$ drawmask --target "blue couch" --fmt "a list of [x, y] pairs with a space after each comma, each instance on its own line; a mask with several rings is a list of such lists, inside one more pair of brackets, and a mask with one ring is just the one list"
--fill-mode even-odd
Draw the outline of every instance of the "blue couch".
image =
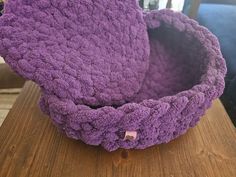
[[[217, 36], [220, 42], [221, 48], [222, 53], [226, 61], [228, 71], [226, 78], [226, 87], [223, 95], [221, 99], [233, 123], [236, 125], [236, 0], [202, 0], [198, 10], [198, 13], [196, 19], [200, 24], [206, 27]], [[190, 8], [192, 1], [190, 0], [186, 0], [184, 5], [183, 12], [187, 14]]]

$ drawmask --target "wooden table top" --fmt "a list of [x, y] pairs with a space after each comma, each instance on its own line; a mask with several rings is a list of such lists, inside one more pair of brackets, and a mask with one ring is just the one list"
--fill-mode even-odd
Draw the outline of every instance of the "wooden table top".
[[31, 82], [27, 82], [12, 109], [9, 113], [0, 130], [0, 177], [26, 177], [30, 176], [35, 177], [45, 177], [49, 176], [56, 177], [236, 177], [236, 134], [235, 129], [219, 100], [216, 100], [196, 127], [189, 130], [186, 134], [167, 144], [158, 145], [144, 150], [124, 150], [120, 149], [114, 152], [108, 152], [101, 148], [87, 145], [79, 141], [69, 139], [57, 132], [56, 128], [52, 124], [49, 118], [40, 111], [37, 104], [40, 95], [38, 87]]

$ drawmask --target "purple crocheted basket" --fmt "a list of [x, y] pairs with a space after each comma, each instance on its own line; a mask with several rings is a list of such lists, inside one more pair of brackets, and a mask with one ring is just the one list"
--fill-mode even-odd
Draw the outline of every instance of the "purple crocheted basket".
[[[50, 5], [47, 1], [43, 1], [9, 0], [9, 5], [5, 12], [10, 12], [1, 19], [0, 24], [1, 28], [0, 35], [4, 39], [0, 41], [0, 53], [4, 55], [6, 62], [17, 72], [27, 78], [34, 80], [41, 86], [42, 92], [40, 103], [41, 108], [52, 120], [59, 130], [71, 138], [79, 140], [91, 145], [100, 145], [110, 151], [120, 148], [130, 148], [143, 149], [153, 145], [168, 142], [184, 133], [191, 127], [195, 126], [213, 100], [222, 94], [224, 87], [224, 78], [226, 71], [225, 63], [221, 53], [218, 41], [209, 31], [184, 15], [167, 10], [155, 11], [144, 14], [144, 19], [148, 28], [149, 41], [150, 47], [149, 68], [146, 73], [147, 63], [141, 57], [140, 62], [142, 62], [140, 71], [145, 77], [137, 93], [135, 85], [132, 91], [135, 95], [126, 99], [118, 99], [121, 106], [102, 106], [100, 97], [96, 100], [90, 100], [90, 95], [84, 100], [73, 100], [74, 96], [78, 90], [72, 88], [66, 83], [71, 81], [70, 76], [77, 72], [71, 69], [78, 66], [72, 62], [68, 64], [71, 68], [63, 67], [63, 62], [58, 62], [62, 56], [59, 49], [55, 52], [44, 50], [45, 41], [50, 46], [55, 45], [51, 42], [58, 39], [57, 37], [52, 40], [47, 40], [51, 35], [42, 35], [48, 32], [47, 28], [40, 27], [35, 21], [31, 21], [30, 17], [35, 15], [35, 18], [51, 25], [56, 34], [57, 29], [64, 29], [53, 20], [60, 22], [61, 19], [48, 20], [41, 12]], [[139, 12], [130, 14], [129, 18], [135, 15], [137, 24], [142, 26], [140, 41], [146, 41], [143, 29], [142, 19]], [[148, 46], [131, 53], [137, 57], [148, 55]], [[63, 9], [67, 1], [51, 1], [59, 8]], [[70, 44], [68, 42], [65, 53], [70, 57]], [[24, 10], [15, 9], [23, 5], [17, 3], [25, 3]], [[65, 11], [65, 15], [74, 18], [70, 11]], [[35, 25], [40, 29], [39, 33], [31, 27]], [[102, 99], [102, 102], [110, 104], [110, 99]], [[44, 40], [40, 45], [37, 40], [39, 36]], [[83, 79], [78, 82], [72, 82], [76, 85], [82, 83]], [[87, 1], [76, 1], [87, 5]], [[64, 79], [50, 79], [51, 76]], [[38, 11], [32, 11], [31, 7], [35, 7]], [[27, 3], [36, 3], [29, 7]], [[59, 75], [53, 71], [60, 70]], [[23, 29], [31, 29], [32, 33]], [[132, 44], [138, 47], [142, 44]], [[28, 56], [27, 51], [33, 51]], [[55, 80], [55, 86], [50, 82]], [[139, 82], [143, 79], [140, 75]], [[125, 1], [133, 3], [137, 1]], [[60, 13], [59, 10], [52, 13]], [[27, 43], [29, 39], [33, 43]], [[85, 92], [90, 90], [84, 88]], [[138, 68], [137, 64], [134, 70]], [[18, 16], [13, 15], [15, 12]]]
[[112, 151], [118, 148], [130, 148], [143, 149], [156, 144], [166, 143], [184, 133], [191, 127], [195, 126], [206, 109], [210, 107], [212, 100], [217, 98], [222, 94], [224, 87], [224, 77], [226, 73], [226, 68], [224, 60], [222, 56], [217, 38], [205, 28], [200, 26], [193, 20], [180, 13], [176, 13], [169, 10], [152, 11], [143, 16], [147, 24], [151, 50], [150, 59], [150, 66], [141, 88], [139, 92], [133, 100], [121, 106], [115, 107], [110, 106], [98, 107], [91, 107], [84, 105], [78, 105], [68, 99], [61, 99], [52, 94], [42, 93], [40, 104], [42, 110], [49, 115], [56, 126], [69, 137], [75, 139], [79, 139], [88, 144], [93, 145], [101, 145], [107, 150]]

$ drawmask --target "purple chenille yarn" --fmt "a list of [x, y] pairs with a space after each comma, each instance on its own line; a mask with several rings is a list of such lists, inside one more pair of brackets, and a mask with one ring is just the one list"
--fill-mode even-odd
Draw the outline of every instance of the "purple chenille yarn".
[[58, 96], [59, 98], [72, 100], [75, 104], [83, 104], [95, 106], [102, 105], [120, 105], [131, 99], [140, 89], [146, 73], [148, 69], [150, 49], [146, 25], [144, 21], [142, 11], [136, 0], [85, 0], [22, 0], [8, 0], [5, 6], [4, 14], [0, 19], [0, 54], [4, 57], [6, 62], [18, 73], [22, 76], [35, 82], [48, 93]]
[[[110, 152], [119, 148], [132, 149], [143, 149], [157, 144], [166, 143], [185, 133], [191, 127], [195, 126], [199, 119], [210, 106], [213, 100], [217, 98], [224, 92], [224, 77], [226, 73], [226, 65], [221, 53], [219, 43], [216, 37], [206, 29], [184, 15], [170, 10], [151, 11], [140, 15], [140, 11], [134, 11], [126, 17], [130, 24], [138, 19], [141, 31], [136, 36], [136, 40], [144, 41], [145, 35], [148, 35], [148, 45], [136, 43], [137, 47], [133, 55], [131, 50], [126, 52], [126, 56], [141, 56], [141, 65], [132, 62], [122, 67], [118, 72], [124, 72], [126, 67], [131, 70], [124, 77], [134, 76], [139, 67], [144, 69], [140, 69], [144, 74], [144, 78], [136, 92], [131, 93], [128, 89], [133, 83], [124, 89], [125, 98], [119, 99], [109, 99], [108, 103], [104, 97], [97, 97], [93, 100], [87, 99], [89, 94], [82, 98], [78, 97], [74, 84], [85, 84], [75, 76], [78, 71], [72, 68], [82, 67], [75, 61], [66, 59], [75, 55], [72, 49], [74, 45], [66, 44], [67, 47], [59, 48], [65, 44], [60, 42], [60, 35], [56, 37], [55, 41], [50, 39], [56, 34], [62, 34], [64, 38], [72, 39], [60, 30], [62, 26], [56, 23], [61, 19], [53, 18], [55, 25], [45, 16], [39, 19], [44, 21], [39, 23], [29, 17], [40, 17], [41, 11], [32, 12], [33, 7], [47, 9], [49, 1], [37, 1], [9, 0], [4, 16], [0, 20], [0, 34], [2, 39], [0, 43], [0, 54], [4, 54], [7, 63], [17, 72], [25, 77], [33, 80], [41, 86], [40, 109], [50, 117], [53, 123], [61, 132], [74, 139], [79, 140], [91, 145], [100, 145]], [[70, 21], [78, 21], [72, 15], [79, 17], [72, 9], [66, 11], [68, 3], [59, 3], [64, 1], [51, 1], [50, 6], [61, 7], [60, 11], [50, 12], [54, 14], [61, 13], [69, 17], [62, 28], [67, 27]], [[87, 30], [94, 21], [88, 21], [86, 26], [79, 26], [77, 29], [89, 34]], [[127, 0], [130, 4], [122, 10], [134, 9], [136, 2]], [[52, 33], [47, 27], [41, 29], [42, 22], [54, 27]], [[103, 73], [102, 84], [104, 79], [113, 77], [108, 73]], [[102, 71], [107, 65], [97, 65]], [[24, 11], [19, 9], [24, 1]], [[44, 31], [50, 31], [50, 35], [44, 35]], [[149, 68], [144, 56], [148, 56]], [[112, 85], [107, 89], [116, 88], [116, 84]], [[59, 50], [54, 50], [53, 45], [57, 45]], [[143, 31], [141, 20], [145, 22]], [[91, 1], [79, 1], [86, 4]], [[80, 53], [84, 48], [77, 48]], [[68, 26], [67, 31], [74, 28]], [[46, 40], [40, 42], [39, 37]], [[85, 57], [85, 65], [89, 65]], [[106, 7], [107, 0], [102, 7]], [[100, 87], [107, 88], [107, 84]], [[89, 87], [85, 90], [90, 92]], [[114, 6], [107, 6], [108, 9]], [[150, 56], [149, 47], [142, 46], [150, 46]], [[65, 58], [63, 53], [67, 54]]]
[[[130, 148], [143, 149], [156, 144], [166, 143], [185, 133], [191, 127], [195, 126], [199, 119], [210, 106], [213, 100], [219, 97], [223, 92], [225, 84], [224, 79], [226, 72], [226, 68], [225, 61], [222, 56], [217, 38], [204, 27], [198, 25], [197, 22], [180, 13], [174, 12], [170, 10], [162, 10], [158, 11], [152, 11], [143, 15], [148, 28], [149, 40], [151, 50], [150, 55], [150, 66], [141, 88], [134, 98], [127, 103], [117, 107], [111, 106], [92, 107], [75, 104], [71, 99], [62, 99], [54, 95], [48, 94], [43, 90], [40, 102], [41, 109], [50, 116], [53, 122], [61, 132], [65, 133], [68, 137], [79, 140], [91, 145], [100, 145], [109, 151], [113, 151], [119, 148], [132, 149]], [[125, 134], [130, 134], [134, 132], [138, 135], [135, 139], [125, 138]]]

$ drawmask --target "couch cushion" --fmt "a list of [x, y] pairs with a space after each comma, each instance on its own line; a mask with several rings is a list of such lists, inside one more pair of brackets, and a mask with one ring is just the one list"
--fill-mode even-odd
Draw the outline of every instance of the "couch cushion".
[[201, 4], [199, 8], [198, 20], [200, 24], [206, 27], [216, 35], [219, 39], [221, 47], [222, 53], [226, 60], [228, 71], [227, 79], [232, 79], [236, 74], [236, 33], [235, 35], [236, 29], [236, 5], [232, 5], [212, 4]]
[[236, 4], [236, 0], [201, 0], [201, 3], [211, 3], [224, 4]]

